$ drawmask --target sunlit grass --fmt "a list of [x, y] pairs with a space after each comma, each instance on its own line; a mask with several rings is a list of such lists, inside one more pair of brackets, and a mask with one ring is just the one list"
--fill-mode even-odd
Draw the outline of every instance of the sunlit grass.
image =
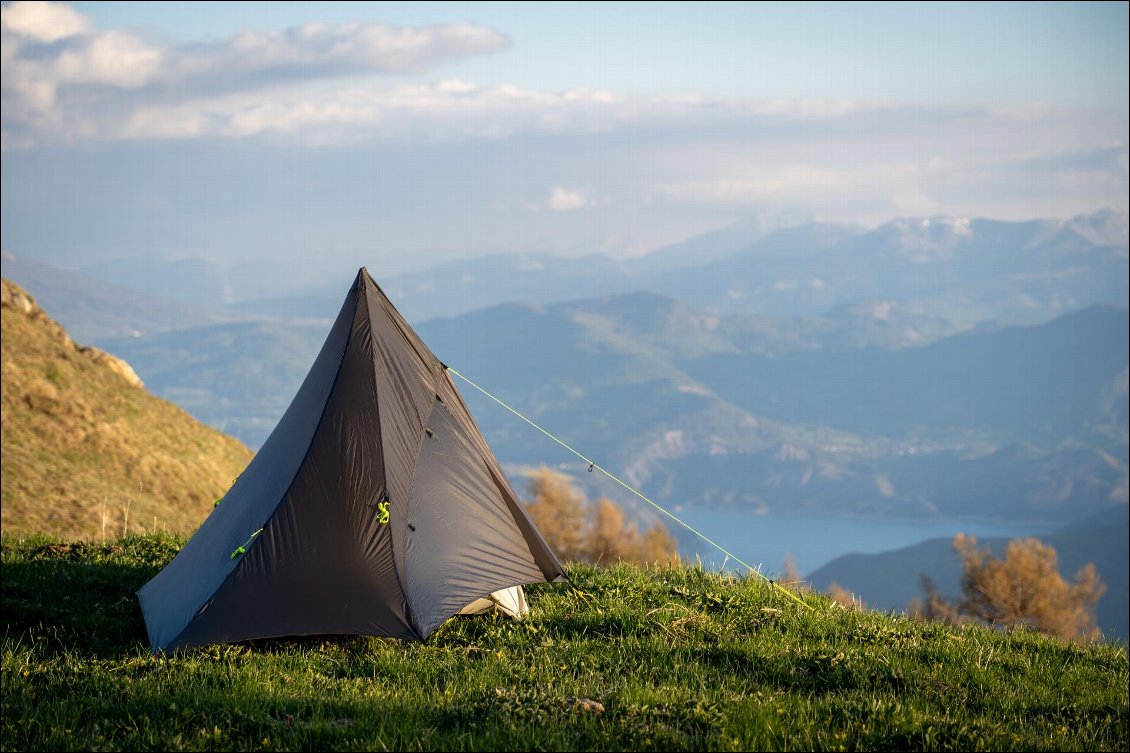
[[504, 750], [863, 749], [1124, 750], [1128, 736], [1128, 666], [1125, 646], [1070, 644], [1029, 632], [922, 623], [903, 616], [844, 610], [819, 595], [804, 595], [805, 609], [760, 581], [713, 573], [694, 567], [672, 569], [571, 566], [572, 583], [529, 587], [532, 614], [523, 622], [486, 617], [451, 620], [424, 644], [368, 638], [277, 640], [200, 649], [169, 657], [151, 657], [134, 591], [176, 553], [178, 538], [147, 534], [108, 544], [70, 544], [38, 537], [3, 540], [2, 745], [4, 750], [93, 749], [433, 749]]

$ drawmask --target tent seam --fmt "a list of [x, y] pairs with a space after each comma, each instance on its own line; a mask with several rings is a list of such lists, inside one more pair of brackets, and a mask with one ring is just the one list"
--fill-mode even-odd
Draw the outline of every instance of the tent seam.
[[[390, 546], [392, 550], [391, 565], [393, 573], [404, 599], [405, 610], [408, 626], [422, 643], [425, 640], [415, 613], [409, 594], [407, 586], [400, 573], [396, 562], [395, 539], [390, 529]], [[387, 482], [389, 466], [387, 462], [385, 446], [383, 440], [383, 430], [381, 420], [380, 392], [378, 388], [375, 365], [372, 371], [372, 382], [374, 401], [376, 405], [377, 421], [378, 428], [382, 430], [382, 440], [380, 444], [380, 449], [384, 479], [384, 484], [386, 499], [388, 494], [388, 486]], [[371, 310], [369, 304], [369, 296], [362, 291], [360, 297], [364, 300], [366, 317], [371, 322]], [[372, 324], [369, 327], [370, 353], [376, 353]], [[417, 467], [422, 439], [416, 450]], [[407, 498], [404, 502], [406, 510], [408, 503]], [[415, 468], [414, 466], [412, 481], [415, 477]], [[411, 488], [411, 480], [408, 486]]]

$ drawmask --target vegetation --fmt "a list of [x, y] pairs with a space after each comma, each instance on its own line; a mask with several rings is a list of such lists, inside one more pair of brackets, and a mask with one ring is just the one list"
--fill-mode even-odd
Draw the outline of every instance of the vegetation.
[[539, 530], [555, 553], [565, 562], [585, 562], [597, 564], [607, 564], [624, 561], [648, 564], [667, 564], [678, 560], [678, 544], [660, 521], [641, 533], [637, 524], [628, 520], [622, 508], [605, 497], [591, 503], [581, 491], [574, 487], [569, 476], [542, 466], [531, 477], [530, 489], [532, 498], [526, 507]]
[[246, 750], [250, 749], [655, 750], [716, 749], [755, 750], [975, 749], [984, 750], [1122, 750], [1129, 742], [1127, 649], [1121, 645], [1068, 643], [1027, 629], [999, 631], [975, 624], [956, 626], [837, 607], [821, 594], [804, 594], [805, 609], [758, 580], [683, 568], [569, 566], [576, 590], [563, 584], [530, 587], [531, 615], [523, 622], [491, 617], [452, 619], [424, 644], [371, 638], [307, 638], [205, 648], [172, 656], [150, 657], [134, 591], [171, 558], [181, 542], [167, 535], [147, 534], [100, 545], [4, 536], [2, 547], [2, 713], [0, 747], [4, 750]]
[[49, 318], [22, 289], [5, 280], [3, 284], [2, 435], [2, 523], [4, 532], [50, 531], [64, 536], [100, 539], [125, 532], [158, 529], [185, 533], [194, 529], [249, 461], [251, 452], [237, 441], [204, 426], [177, 407], [146, 392], [124, 363], [96, 349], [75, 345], [60, 326]]
[[925, 597], [923, 613], [928, 618], [959, 622], [973, 620], [993, 625], [1025, 625], [1070, 640], [1096, 639], [1100, 634], [1095, 622], [1094, 608], [1106, 589], [1092, 564], [1087, 564], [1076, 573], [1074, 584], [1069, 584], [1059, 573], [1056, 549], [1034, 538], [1012, 540], [1008, 545], [1002, 558], [995, 557], [988, 548], [979, 548], [976, 537], [957, 534], [952, 544], [962, 561], [962, 598], [954, 603], [937, 594], [928, 578], [924, 580]]

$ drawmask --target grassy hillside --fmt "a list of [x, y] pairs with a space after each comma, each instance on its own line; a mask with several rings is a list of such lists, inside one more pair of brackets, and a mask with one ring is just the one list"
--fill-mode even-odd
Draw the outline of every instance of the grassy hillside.
[[166, 535], [146, 535], [100, 545], [4, 537], [2, 549], [2, 715], [0, 745], [3, 750], [138, 749], [205, 750], [293, 749], [608, 750], [853, 750], [857, 749], [1116, 750], [1130, 744], [1127, 653], [1124, 646], [1067, 644], [1037, 634], [920, 623], [904, 617], [840, 609], [821, 596], [806, 596], [806, 610], [759, 581], [707, 573], [698, 568], [662, 569], [569, 567], [578, 591], [562, 584], [530, 587], [531, 615], [522, 623], [486, 617], [450, 621], [424, 644], [361, 638], [279, 640], [201, 649], [170, 657], [150, 657], [134, 591], [171, 558], [180, 542]]
[[2, 524], [4, 532], [51, 531], [60, 535], [93, 538], [128, 530], [192, 531], [208, 513], [215, 498], [225, 491], [250, 460], [250, 451], [239, 442], [206, 427], [175, 406], [148, 393], [125, 363], [97, 349], [79, 346], [19, 287], [4, 279], [2, 316], [3, 346], [2, 373]]

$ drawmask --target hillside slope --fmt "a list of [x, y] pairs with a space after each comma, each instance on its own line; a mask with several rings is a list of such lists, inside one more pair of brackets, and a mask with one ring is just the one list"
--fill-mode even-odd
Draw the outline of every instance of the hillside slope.
[[452, 619], [422, 644], [360, 637], [312, 637], [203, 648], [171, 656], [151, 657], [134, 592], [178, 551], [171, 537], [143, 536], [97, 546], [4, 537], [3, 549], [0, 663], [3, 678], [0, 747], [4, 750], [827, 750], [1125, 750], [1128, 742], [1127, 652], [1121, 644], [1074, 645], [1030, 632], [916, 622], [906, 617], [838, 608], [821, 595], [805, 595], [806, 609], [758, 580], [704, 572], [701, 568], [568, 567], [571, 583], [530, 586], [530, 614], [523, 622], [485, 617]]
[[206, 427], [175, 406], [148, 393], [127, 363], [98, 349], [78, 345], [18, 286], [4, 279], [2, 286], [3, 357], [2, 362], [2, 526], [5, 533], [40, 530], [70, 537], [95, 538], [128, 530], [164, 529], [189, 533], [207, 514], [214, 499], [225, 491], [250, 460], [251, 452], [238, 441]]

